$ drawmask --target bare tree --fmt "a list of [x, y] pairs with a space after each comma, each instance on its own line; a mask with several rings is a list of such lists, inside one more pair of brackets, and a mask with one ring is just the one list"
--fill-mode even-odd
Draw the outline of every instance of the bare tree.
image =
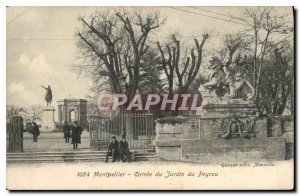
[[[292, 87], [289, 87], [292, 82], [290, 76], [284, 75], [290, 72], [290, 67], [294, 67], [291, 59], [287, 60], [287, 57], [293, 58], [293, 53], [289, 38], [292, 38], [293, 28], [289, 26], [286, 16], [277, 14], [273, 8], [265, 7], [258, 8], [248, 8], [246, 9], [242, 18], [237, 18], [244, 24], [245, 29], [237, 34], [230, 34], [225, 36], [224, 43], [224, 48], [218, 52], [221, 54], [224, 66], [234, 63], [236, 64], [235, 69], [251, 82], [255, 89], [254, 101], [258, 106], [260, 114], [266, 113], [276, 115], [281, 114], [286, 106], [286, 101], [290, 96]], [[282, 55], [284, 50], [289, 51], [289, 54], [285, 53]], [[278, 81], [279, 77], [283, 81]], [[282, 46], [285, 46], [283, 50]]]
[[265, 60], [266, 55], [272, 50], [273, 43], [275, 39], [279, 39], [283, 40], [287, 38], [286, 35], [293, 31], [293, 28], [289, 26], [287, 20], [286, 22], [285, 16], [281, 16], [277, 14], [273, 8], [267, 7], [262, 7], [258, 8], [248, 8], [244, 13], [244, 17], [239, 19], [246, 25], [244, 32], [244, 37], [248, 42], [247, 47], [244, 48], [250, 53], [253, 58], [253, 77], [252, 81], [255, 91], [254, 101], [257, 101], [259, 93], [259, 88], [261, 81], [262, 71]]
[[[276, 115], [282, 115], [287, 105], [288, 99], [295, 99], [292, 97], [293, 85], [293, 77], [294, 73], [293, 72], [294, 65], [293, 64], [293, 57], [291, 49], [288, 43], [285, 43], [285, 47], [281, 48], [282, 49], [275, 48], [273, 52], [268, 57], [265, 62], [264, 68], [262, 70], [262, 84], [259, 86], [260, 90], [260, 99], [259, 101], [262, 108], [261, 111], [265, 110], [267, 114]], [[293, 103], [291, 105], [292, 109], [293, 109]], [[293, 111], [290, 112], [293, 114]]]
[[25, 112], [25, 109], [23, 107], [12, 104], [8, 105], [6, 107], [6, 118], [10, 118], [15, 115], [19, 115], [18, 114], [20, 115]]
[[[110, 12], [97, 12], [89, 18], [79, 17], [82, 27], [76, 34], [79, 39], [77, 45], [81, 52], [81, 56], [85, 64], [77, 66], [77, 70], [83, 71], [89, 75], [97, 85], [98, 91], [102, 89], [108, 90], [115, 93], [119, 93], [123, 92], [129, 94], [133, 94], [137, 91], [140, 80], [140, 72], [143, 67], [148, 65], [142, 63], [144, 56], [148, 51], [150, 46], [147, 41], [150, 33], [154, 30], [158, 28], [164, 23], [165, 19], [161, 17], [159, 13], [148, 13], [144, 14], [138, 13], [130, 14], [123, 12], [114, 12], [113, 14]], [[108, 77], [108, 82], [105, 82]]]
[[186, 93], [189, 89], [190, 85], [192, 84], [196, 77], [200, 68], [202, 60], [203, 48], [205, 43], [208, 38], [208, 34], [204, 34], [201, 43], [199, 43], [198, 39], [194, 39], [194, 42], [196, 50], [196, 55], [193, 47], [185, 60], [181, 60], [181, 45], [179, 41], [173, 33], [172, 37], [173, 45], [172, 47], [169, 43], [165, 45], [166, 50], [164, 50], [158, 40], [157, 45], [161, 55], [161, 64], [168, 81], [168, 91], [171, 96], [174, 92], [174, 84], [175, 78], [178, 82], [177, 93]]
[[23, 113], [23, 117], [26, 123], [27, 122], [40, 122], [42, 119], [43, 112], [42, 110], [42, 106], [38, 105], [34, 105], [32, 106], [26, 110], [27, 111]]

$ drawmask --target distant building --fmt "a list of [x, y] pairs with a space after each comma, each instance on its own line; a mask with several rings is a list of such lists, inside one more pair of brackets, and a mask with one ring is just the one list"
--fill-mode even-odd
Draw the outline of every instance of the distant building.
[[71, 123], [75, 121], [77, 121], [79, 124], [80, 125], [84, 127], [87, 127], [88, 123], [87, 116], [87, 100], [85, 99], [78, 99], [72, 98], [70, 99], [61, 99], [57, 101], [58, 107], [58, 123], [62, 123], [66, 122]]

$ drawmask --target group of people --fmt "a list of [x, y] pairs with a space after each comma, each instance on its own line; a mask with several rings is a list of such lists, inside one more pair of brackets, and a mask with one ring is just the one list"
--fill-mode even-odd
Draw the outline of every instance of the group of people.
[[72, 139], [71, 144], [73, 144], [73, 149], [78, 149], [78, 144], [82, 143], [81, 142], [81, 134], [83, 130], [78, 124], [77, 121], [74, 121], [74, 125], [72, 126], [65, 122], [63, 128], [64, 138], [66, 143], [70, 143], [69, 142], [70, 137]]
[[[130, 161], [130, 156], [129, 145], [124, 136], [121, 140], [122, 141], [117, 141], [116, 137], [114, 135], [111, 142], [110, 142], [108, 150], [106, 154], [106, 158], [105, 162], [108, 162], [108, 159], [110, 155], [112, 158], [112, 162], [114, 162], [119, 158], [124, 162]], [[81, 144], [81, 134], [83, 130], [78, 124], [75, 120], [73, 126], [68, 124], [66, 121], [63, 126], [63, 131], [65, 142], [66, 143], [70, 143], [70, 138], [72, 139], [71, 144], [73, 144], [73, 149], [78, 149], [78, 144]], [[31, 132], [33, 135], [33, 142], [37, 142], [38, 138], [40, 134], [39, 126], [34, 122], [32, 122]]]
[[106, 154], [106, 158], [105, 162], [109, 162], [108, 161], [109, 156], [112, 156], [112, 162], [114, 162], [119, 158], [121, 158], [122, 162], [130, 161], [130, 154], [128, 142], [126, 140], [124, 136], [120, 142], [117, 141], [115, 136], [113, 136], [112, 139], [111, 143], [110, 141], [108, 152]]
[[[117, 141], [115, 136], [113, 136], [111, 141], [109, 145], [109, 148], [106, 154], [106, 158], [105, 162], [109, 162], [108, 161], [109, 156], [112, 156], [112, 162], [114, 162], [118, 159], [120, 158], [123, 162], [129, 161], [130, 160], [130, 156], [129, 145], [124, 136], [119, 143], [118, 141]], [[63, 130], [65, 141], [66, 143], [70, 143], [69, 142], [70, 137], [72, 139], [73, 149], [78, 149], [78, 144], [82, 143], [81, 142], [81, 134], [83, 129], [78, 125], [77, 121], [74, 121], [74, 125], [72, 126], [68, 125], [67, 121], [64, 123]]]
[[[63, 128], [64, 138], [66, 143], [69, 143], [71, 137], [71, 140], [72, 138], [71, 144], [73, 144], [73, 149], [78, 149], [78, 144], [82, 143], [81, 142], [81, 134], [83, 129], [78, 125], [77, 121], [74, 121], [74, 125], [72, 126], [70, 125], [66, 122], [64, 123]], [[34, 122], [26, 124], [26, 127], [33, 136], [33, 142], [37, 142], [38, 141], [38, 137], [40, 134], [39, 125], [35, 122]], [[30, 127], [29, 125], [30, 124]]]

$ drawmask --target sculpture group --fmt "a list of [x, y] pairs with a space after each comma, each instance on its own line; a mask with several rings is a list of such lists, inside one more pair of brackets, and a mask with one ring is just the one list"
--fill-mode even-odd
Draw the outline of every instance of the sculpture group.
[[[238, 69], [238, 63], [224, 64], [223, 65], [217, 57], [213, 57], [210, 62], [211, 64], [209, 68], [211, 72], [208, 77], [209, 81], [203, 84], [204, 89], [200, 90], [203, 95], [209, 93], [212, 100], [217, 101], [226, 100], [227, 102], [234, 99], [235, 101], [238, 100], [249, 102], [253, 99], [255, 90], [252, 85], [249, 81], [242, 77], [242, 73]], [[220, 100], [213, 99], [213, 97], [218, 97]], [[209, 92], [206, 91], [209, 90]]]

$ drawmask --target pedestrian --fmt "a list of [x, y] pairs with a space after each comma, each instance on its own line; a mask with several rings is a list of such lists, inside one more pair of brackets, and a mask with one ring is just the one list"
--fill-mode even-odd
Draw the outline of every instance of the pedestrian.
[[64, 133], [65, 143], [69, 143], [70, 134], [71, 128], [66, 121], [65, 123], [64, 121], [63, 131]]
[[128, 142], [126, 140], [124, 136], [120, 142], [119, 146], [120, 150], [120, 154], [122, 162], [126, 162], [131, 160], [129, 160], [130, 158], [130, 154]]
[[118, 154], [119, 146], [118, 140], [117, 142], [115, 135], [114, 137], [113, 135], [111, 143], [109, 144], [109, 148], [107, 153], [106, 154], [106, 158], [105, 162], [108, 162], [108, 157], [111, 156], [112, 156], [112, 162], [115, 162], [117, 158]]
[[40, 134], [39, 126], [35, 123], [37, 122], [32, 122], [32, 130], [33, 138], [33, 142], [37, 142], [38, 141], [38, 137]]
[[78, 149], [78, 144], [82, 143], [81, 142], [81, 137], [82, 129], [77, 123], [77, 121], [74, 121], [74, 126], [72, 128], [72, 139], [73, 149]]

